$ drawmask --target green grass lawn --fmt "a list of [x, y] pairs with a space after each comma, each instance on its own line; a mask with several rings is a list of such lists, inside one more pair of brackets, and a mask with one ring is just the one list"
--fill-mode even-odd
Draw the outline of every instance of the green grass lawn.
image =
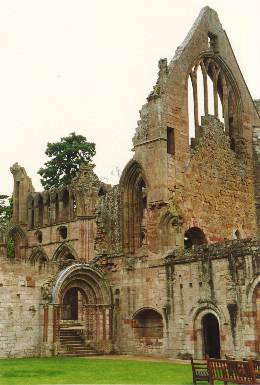
[[0, 360], [0, 385], [24, 385], [47, 384], [147, 384], [192, 384], [192, 379], [190, 365], [164, 362], [130, 361], [126, 360], [70, 358], [43, 358], [21, 359], [6, 359]]

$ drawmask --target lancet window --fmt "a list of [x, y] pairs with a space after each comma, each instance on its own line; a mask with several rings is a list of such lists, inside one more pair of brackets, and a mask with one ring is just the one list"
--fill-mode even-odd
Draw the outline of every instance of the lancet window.
[[197, 142], [202, 133], [201, 130], [201, 116], [212, 115], [223, 123], [223, 128], [225, 132], [229, 137], [230, 141], [230, 148], [236, 152], [236, 144], [239, 134], [239, 102], [238, 93], [232, 77], [222, 63], [216, 61], [209, 57], [203, 57], [193, 66], [189, 74], [188, 81], [188, 99], [189, 121], [189, 140], [192, 147]]

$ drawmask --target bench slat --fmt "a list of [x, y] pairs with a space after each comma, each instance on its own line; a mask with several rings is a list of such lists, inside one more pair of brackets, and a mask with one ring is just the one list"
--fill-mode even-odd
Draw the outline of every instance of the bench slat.
[[253, 362], [249, 360], [249, 361], [224, 360], [218, 359], [212, 359], [208, 358], [207, 360], [210, 382], [210, 384], [214, 384], [214, 381], [217, 380], [223, 381], [224, 383], [243, 384], [248, 384], [253, 385], [257, 384], [254, 368]]

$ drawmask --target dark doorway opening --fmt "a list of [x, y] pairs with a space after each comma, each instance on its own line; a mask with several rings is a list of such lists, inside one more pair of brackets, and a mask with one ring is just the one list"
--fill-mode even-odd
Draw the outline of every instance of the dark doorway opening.
[[62, 319], [67, 320], [78, 320], [78, 289], [76, 288], [70, 288], [66, 293], [63, 300], [63, 310]]
[[206, 314], [202, 319], [203, 340], [204, 352], [204, 357], [208, 356], [211, 358], [220, 358], [220, 339], [219, 324], [217, 318], [212, 314]]

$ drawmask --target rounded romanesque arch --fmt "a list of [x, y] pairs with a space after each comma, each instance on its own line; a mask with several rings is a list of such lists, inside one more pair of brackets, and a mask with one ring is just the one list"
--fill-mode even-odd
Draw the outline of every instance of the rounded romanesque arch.
[[150, 308], [143, 308], [138, 310], [133, 316], [133, 323], [134, 337], [138, 339], [149, 339], [149, 344], [151, 339], [159, 339], [163, 338], [163, 330], [164, 328], [162, 315], [155, 309], [148, 307]]
[[260, 332], [260, 275], [257, 275], [253, 281], [249, 284], [247, 289], [248, 297], [248, 305], [247, 303], [248, 311], [248, 317], [251, 322], [250, 323], [252, 330], [252, 340], [248, 342], [250, 349], [251, 353], [259, 355], [260, 351], [260, 342], [259, 338]]
[[98, 270], [90, 265], [84, 264], [78, 264], [74, 264], [68, 267], [63, 270], [58, 274], [53, 286], [51, 294], [51, 303], [58, 304], [60, 303], [65, 291], [70, 287], [76, 284], [83, 288], [84, 285], [90, 289], [90, 292], [93, 297], [93, 301], [97, 303], [101, 303], [100, 300], [108, 305], [111, 305], [111, 291], [109, 286], [102, 273]]
[[206, 237], [204, 233], [200, 228], [196, 227], [191, 227], [185, 232], [184, 237], [184, 247], [185, 249], [189, 249], [195, 246], [208, 243]]
[[142, 166], [134, 160], [131, 160], [126, 166], [121, 176], [119, 185], [120, 185], [122, 208], [122, 215], [121, 219], [122, 227], [122, 232], [123, 248], [125, 252], [133, 254], [136, 250], [147, 243], [147, 206], [148, 184]]
[[58, 342], [60, 335], [70, 328], [73, 331], [81, 330], [83, 336], [86, 342], [99, 349], [103, 349], [106, 346], [111, 346], [112, 340], [112, 299], [111, 290], [109, 285], [101, 272], [92, 266], [84, 264], [73, 264], [60, 272], [57, 276], [53, 284], [50, 297], [50, 305], [54, 306], [53, 327], [56, 334], [53, 339]]
[[254, 290], [253, 297], [253, 312], [255, 319], [254, 325], [255, 347], [255, 351], [258, 356], [260, 352], [260, 337], [259, 339], [260, 333], [260, 283], [259, 281]]
[[224, 315], [214, 304], [209, 303], [207, 304], [203, 304], [192, 311], [189, 316], [193, 321], [194, 350], [194, 356], [199, 359], [205, 358], [207, 354], [208, 355], [216, 358], [220, 358], [221, 354], [221, 350], [225, 350], [221, 344], [221, 336], [223, 333], [223, 325], [227, 323]]

